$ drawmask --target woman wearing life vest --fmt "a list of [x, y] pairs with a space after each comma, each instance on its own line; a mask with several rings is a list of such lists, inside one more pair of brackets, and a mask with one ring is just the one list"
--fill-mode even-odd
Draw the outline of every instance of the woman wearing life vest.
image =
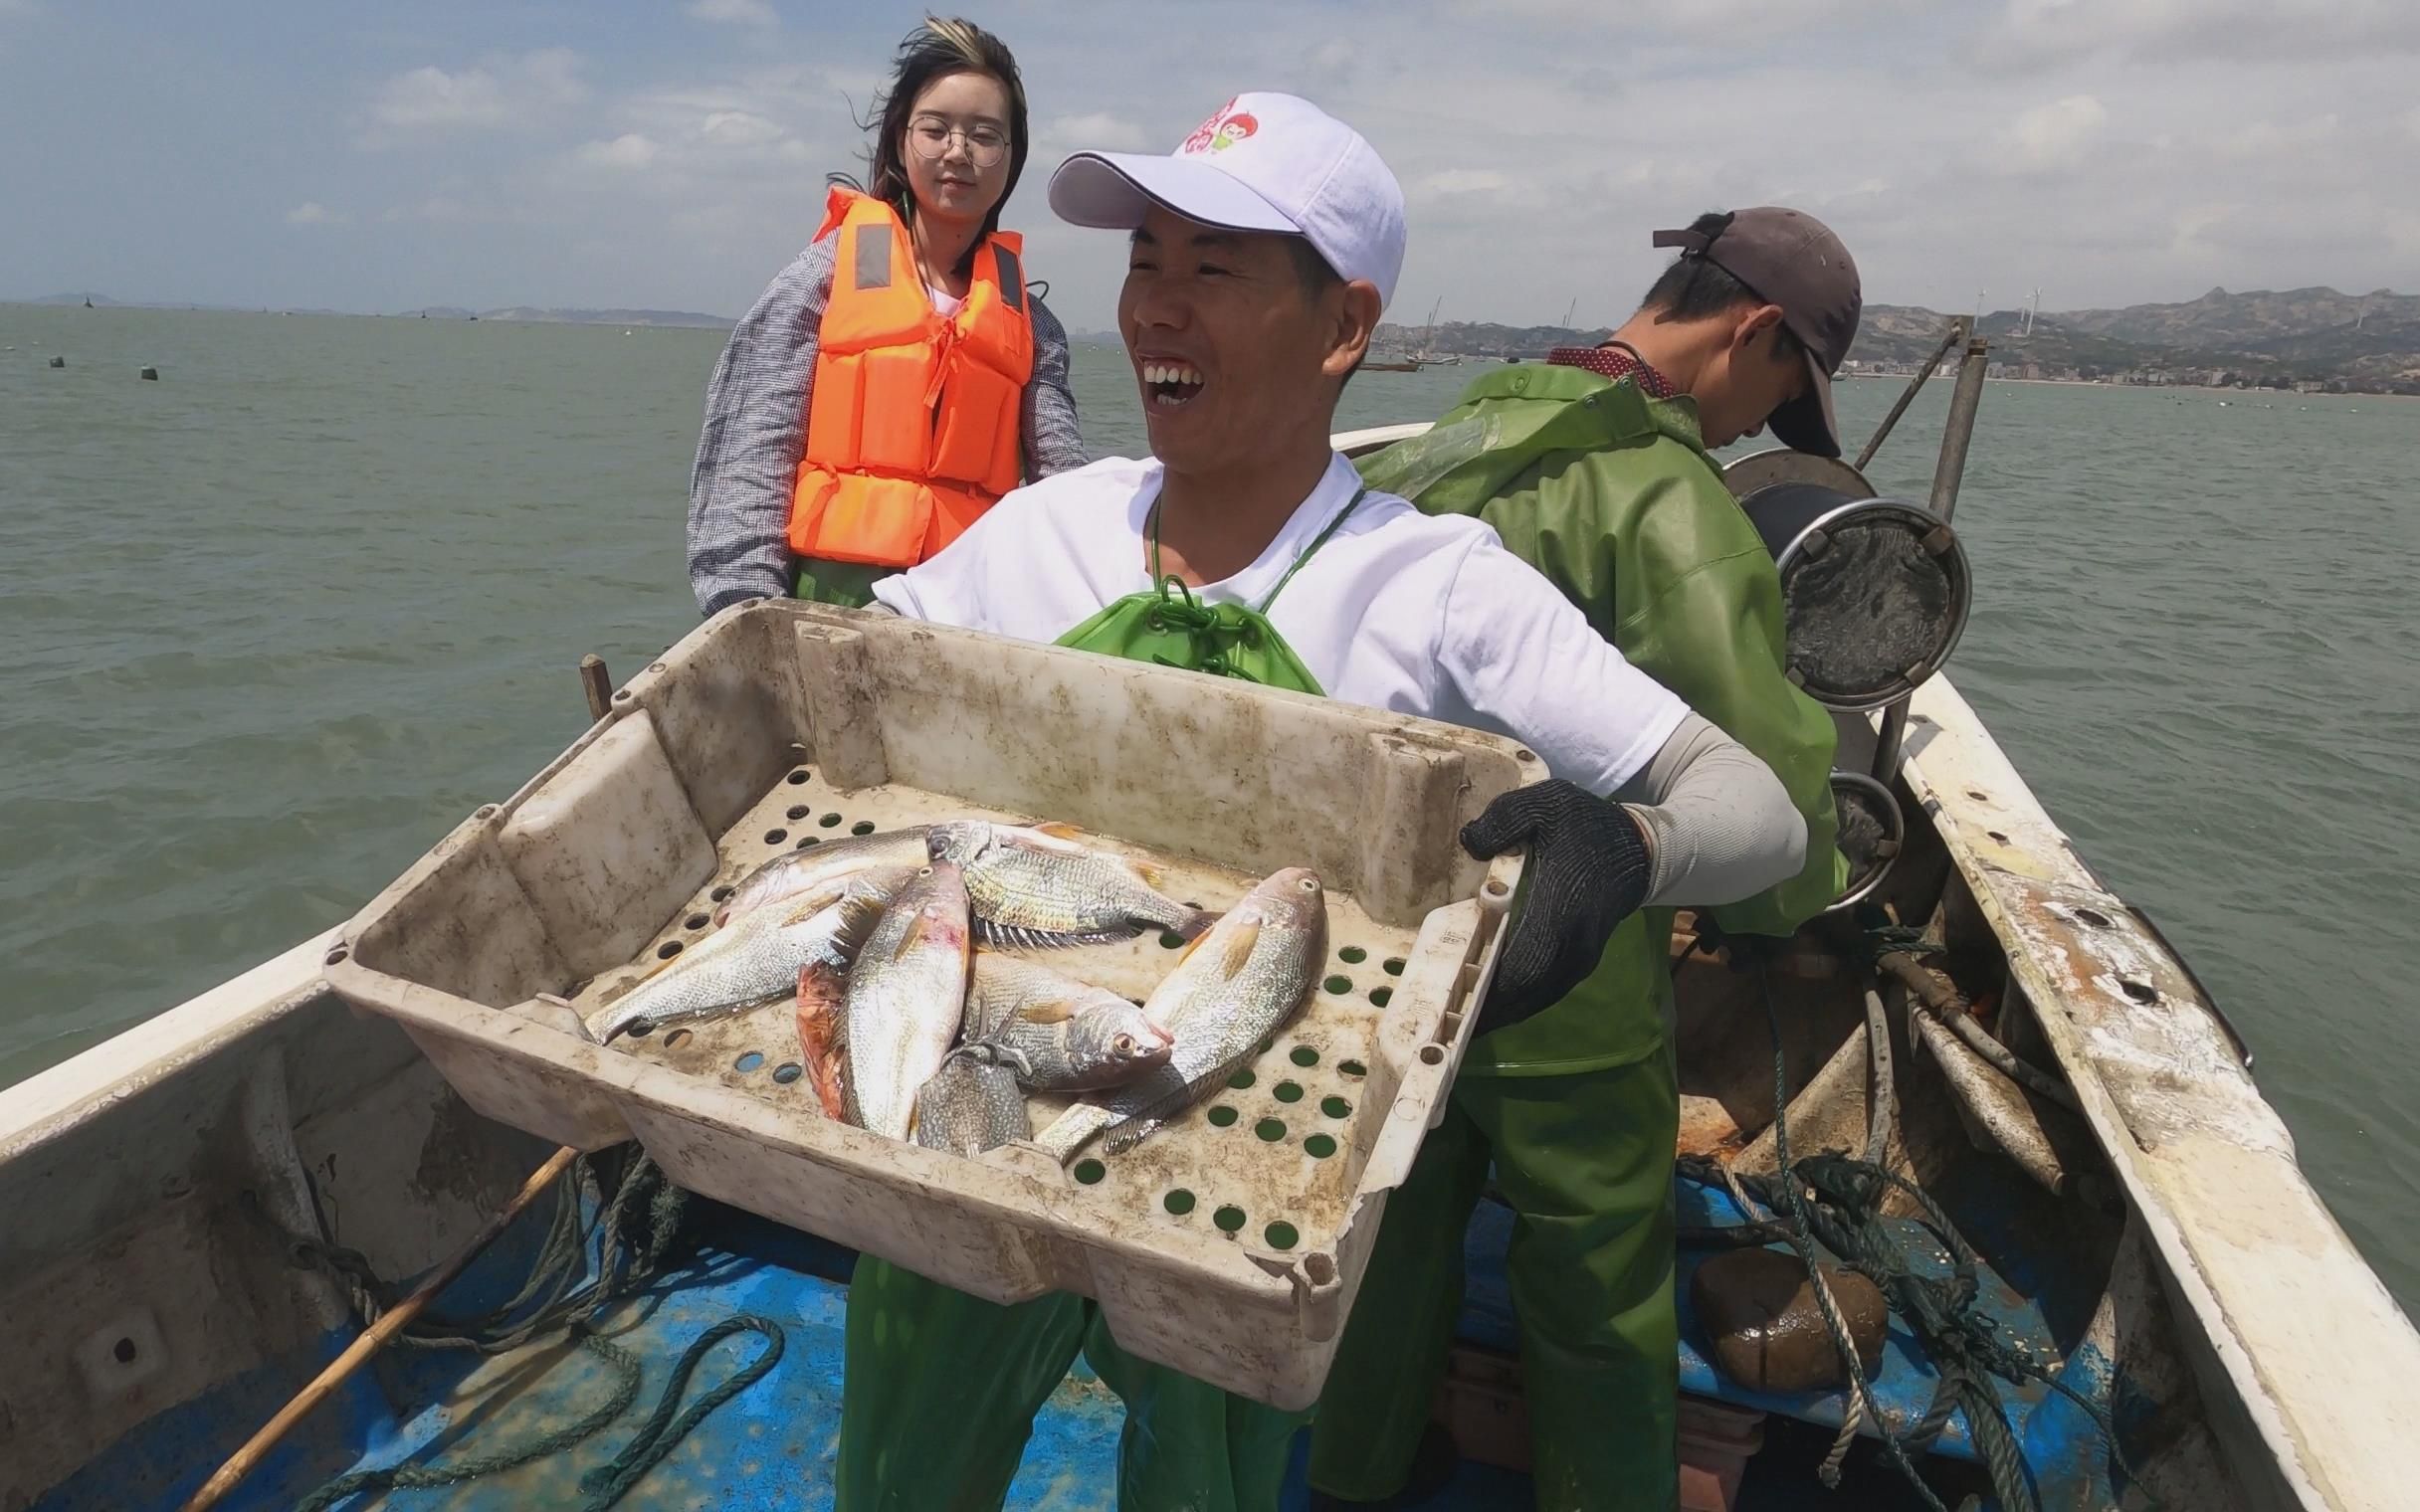
[[1020, 237], [998, 230], [1000, 211], [1020, 177], [1029, 146], [1027, 103], [1013, 55], [997, 38], [966, 21], [930, 18], [902, 44], [887, 94], [881, 98], [865, 190], [836, 174], [817, 233], [735, 327], [711, 378], [693, 475], [687, 533], [690, 575], [701, 611], [709, 615], [744, 599], [790, 595], [856, 607], [869, 602], [871, 583], [937, 553], [1013, 486], [1083, 465], [1064, 329], [1026, 286]]

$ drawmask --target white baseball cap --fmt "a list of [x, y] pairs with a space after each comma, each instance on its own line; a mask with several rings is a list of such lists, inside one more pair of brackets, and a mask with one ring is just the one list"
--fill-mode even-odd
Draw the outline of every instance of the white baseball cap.
[[1383, 304], [1390, 299], [1402, 265], [1406, 240], [1403, 194], [1394, 176], [1363, 136], [1307, 100], [1280, 93], [1238, 94], [1183, 140], [1171, 155], [1078, 152], [1059, 165], [1048, 186], [1049, 204], [1061, 218], [1075, 225], [1108, 229], [1137, 229], [1152, 202], [1196, 223], [1232, 230], [1294, 234], [1305, 237], [1342, 279], [1374, 284]]

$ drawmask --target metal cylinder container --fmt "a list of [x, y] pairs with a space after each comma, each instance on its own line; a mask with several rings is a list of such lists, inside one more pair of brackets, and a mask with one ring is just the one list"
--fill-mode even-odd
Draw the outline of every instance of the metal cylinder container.
[[1845, 887], [1825, 911], [1844, 910], [1871, 895], [1885, 879], [1905, 845], [1905, 817], [1891, 789], [1864, 773], [1834, 769], [1830, 778], [1838, 819], [1838, 847], [1851, 867]]
[[1907, 694], [1937, 670], [1961, 635], [1970, 605], [1970, 579], [1963, 549], [1950, 525], [1917, 504], [1876, 497], [1861, 497], [1821, 483], [1779, 482], [1750, 491], [1740, 502], [1777, 565], [1782, 587], [1789, 675], [1816, 701], [1832, 709], [1859, 712], [1880, 708]]

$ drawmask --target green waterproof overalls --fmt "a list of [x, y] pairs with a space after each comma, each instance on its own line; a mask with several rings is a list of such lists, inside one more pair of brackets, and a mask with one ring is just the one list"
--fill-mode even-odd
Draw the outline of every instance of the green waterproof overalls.
[[[1449, 1107], [1388, 1209], [1318, 1409], [1310, 1475], [1314, 1487], [1347, 1500], [1378, 1501], [1402, 1488], [1443, 1374], [1462, 1300], [1464, 1233], [1489, 1172], [1516, 1216], [1506, 1263], [1531, 1430], [1535, 1506], [1560, 1512], [1663, 1512], [1677, 1501], [1677, 1332], [1671, 1176], [1679, 1119], [1668, 949], [1672, 911], [1643, 908], [1617, 930], [1595, 972], [1559, 1004], [1473, 1041]], [[1360, 462], [1363, 478], [1431, 513], [1474, 513], [1568, 596], [1625, 656], [1756, 753], [1782, 777], [1810, 826], [1805, 876], [1714, 917], [1747, 932], [1785, 935], [1840, 885], [1828, 776], [1834, 741], [1830, 719], [1782, 677], [1781, 594], [1771, 559], [1703, 451], [1694, 410], [1578, 370], [1526, 364], [1482, 377], [1432, 432]]]
[[[1001, 1507], [1024, 1452], [1033, 1417], [1065, 1377], [1079, 1350], [1126, 1408], [1118, 1459], [1118, 1506], [1125, 1512], [1251, 1512], [1275, 1508], [1293, 1436], [1310, 1415], [1279, 1412], [1125, 1353], [1112, 1339], [1094, 1302], [1066, 1293], [1006, 1306], [981, 1300], [875, 1257], [864, 1256], [853, 1274], [846, 1324], [844, 1402], [835, 1475], [837, 1512], [974, 1512]], [[1059, 639], [1058, 645], [1228, 676], [1314, 695], [1324, 690], [1266, 619], [1279, 594], [1362, 500], [1357, 491], [1257, 607], [1202, 604], [1178, 579], [1160, 575], [1156, 505], [1151, 516], [1148, 563], [1156, 588], [1117, 600]]]

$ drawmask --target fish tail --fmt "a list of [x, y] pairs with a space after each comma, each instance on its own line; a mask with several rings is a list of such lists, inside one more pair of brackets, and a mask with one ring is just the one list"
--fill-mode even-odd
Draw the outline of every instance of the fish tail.
[[1081, 1102], [1071, 1106], [1034, 1139], [1035, 1143], [1063, 1165], [1069, 1162], [1098, 1133], [1112, 1120], [1108, 1108], [1095, 1104]]
[[1105, 1146], [1106, 1152], [1114, 1155], [1126, 1152], [1163, 1126], [1165, 1120], [1158, 1116], [1145, 1114], [1121, 1120], [1107, 1131]]
[[1224, 915], [1216, 911], [1205, 909], [1185, 909], [1170, 926], [1171, 931], [1184, 940], [1192, 940], [1207, 932]]

